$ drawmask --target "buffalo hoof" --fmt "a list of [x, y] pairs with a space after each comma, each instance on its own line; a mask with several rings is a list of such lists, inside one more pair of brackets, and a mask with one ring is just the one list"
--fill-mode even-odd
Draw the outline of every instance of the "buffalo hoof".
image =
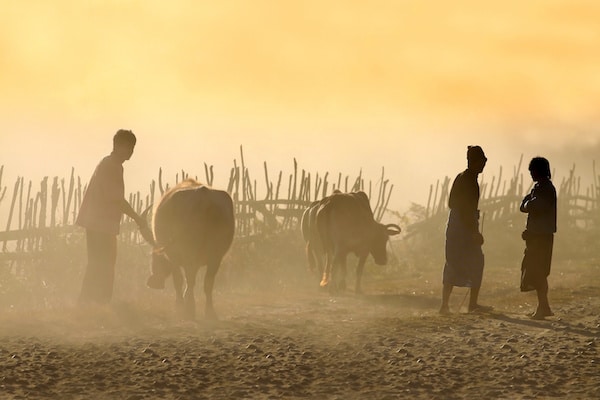
[[147, 282], [147, 286], [150, 288], [155, 289], [164, 289], [165, 287], [165, 280], [160, 278], [156, 275], [152, 275], [148, 278]]

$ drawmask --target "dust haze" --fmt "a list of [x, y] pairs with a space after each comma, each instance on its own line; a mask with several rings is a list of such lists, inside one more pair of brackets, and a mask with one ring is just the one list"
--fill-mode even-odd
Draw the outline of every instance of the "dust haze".
[[[599, 121], [600, 5], [590, 1], [433, 1], [373, 2], [321, 1], [285, 2], [101, 1], [59, 2], [3, 2], [0, 23], [0, 164], [4, 166], [1, 185], [11, 189], [17, 177], [24, 177], [36, 189], [44, 176], [68, 179], [72, 169], [86, 183], [100, 159], [111, 152], [113, 134], [120, 128], [133, 130], [138, 140], [133, 157], [124, 164], [126, 192], [146, 192], [162, 167], [164, 179], [171, 184], [182, 170], [204, 181], [204, 164], [214, 167], [214, 187], [225, 188], [232, 167], [243, 158], [260, 197], [264, 194], [264, 162], [272, 179], [282, 170], [284, 186], [295, 165], [312, 174], [362, 176], [377, 185], [383, 171], [394, 188], [385, 220], [405, 227], [412, 204], [426, 205], [431, 186], [466, 169], [466, 145], [481, 144], [489, 160], [481, 179], [512, 176], [522, 156], [525, 187], [529, 182], [527, 161], [538, 154], [549, 158], [556, 187], [574, 170], [584, 189], [599, 175], [594, 163], [600, 153]], [[519, 235], [526, 220], [521, 214], [504, 226], [486, 228], [486, 263], [481, 299], [497, 311], [489, 317], [464, 314], [464, 291], [456, 290], [451, 306], [454, 316], [439, 318], [444, 221], [430, 231], [428, 241], [395, 240], [389, 244], [390, 262], [382, 267], [367, 261], [363, 296], [349, 290], [336, 296], [318, 287], [318, 278], [307, 271], [303, 241], [298, 230], [251, 245], [234, 242], [216, 277], [215, 306], [219, 321], [203, 319], [204, 294], [197, 289], [197, 320], [185, 322], [176, 314], [172, 287], [156, 292], [146, 287], [151, 249], [148, 245], [120, 246], [114, 297], [111, 306], [83, 308], [76, 305], [86, 259], [82, 231], [57, 244], [51, 257], [20, 271], [0, 267], [0, 388], [15, 397], [192, 398], [257, 398], [280, 397], [344, 398], [597, 397], [598, 287], [597, 236], [562, 237], [560, 220], [549, 293], [558, 318], [534, 323], [524, 317], [536, 299], [517, 292], [523, 246]], [[0, 200], [0, 227], [5, 227], [10, 199]], [[349, 256], [349, 284], [352, 288], [356, 258]]]

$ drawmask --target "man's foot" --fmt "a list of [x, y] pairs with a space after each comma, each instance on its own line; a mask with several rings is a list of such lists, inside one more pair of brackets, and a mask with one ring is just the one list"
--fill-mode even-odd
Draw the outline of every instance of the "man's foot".
[[532, 319], [537, 320], [541, 320], [545, 319], [545, 317], [553, 316], [555, 314], [549, 309], [537, 309], [531, 316]]
[[451, 313], [448, 306], [442, 306], [439, 311], [439, 314], [444, 315], [450, 315]]
[[471, 305], [469, 306], [468, 311], [470, 313], [483, 313], [490, 312], [494, 309], [493, 308], [492, 306], [486, 306], [478, 304], [472, 306]]

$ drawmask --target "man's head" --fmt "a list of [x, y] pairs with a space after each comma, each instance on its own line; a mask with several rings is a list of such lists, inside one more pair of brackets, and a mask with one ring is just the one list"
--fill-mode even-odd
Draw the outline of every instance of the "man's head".
[[544, 178], [551, 179], [551, 174], [549, 161], [543, 157], [534, 157], [529, 164], [529, 170], [534, 181], [538, 181], [540, 179]]
[[468, 166], [469, 169], [477, 173], [481, 173], [486, 165], [487, 159], [481, 147], [479, 146], [468, 146], [467, 154]]
[[136, 142], [136, 138], [132, 131], [129, 130], [119, 129], [113, 138], [113, 154], [117, 155], [122, 161], [129, 160], [133, 152]]

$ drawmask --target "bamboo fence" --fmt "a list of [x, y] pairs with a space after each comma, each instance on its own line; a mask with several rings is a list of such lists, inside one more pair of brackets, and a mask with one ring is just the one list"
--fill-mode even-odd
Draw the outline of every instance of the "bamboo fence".
[[[379, 220], [384, 216], [394, 187], [386, 177], [383, 167], [380, 178], [376, 182], [366, 181], [361, 172], [354, 178], [339, 173], [335, 179], [331, 179], [329, 173], [311, 173], [299, 167], [297, 161], [293, 159], [293, 171], [286, 176], [281, 170], [275, 175], [271, 175], [266, 160], [263, 165], [264, 192], [260, 194], [257, 179], [252, 176], [245, 162], [243, 148], [240, 146], [240, 159], [234, 159], [226, 189], [234, 201], [236, 220], [235, 241], [241, 243], [251, 242], [265, 235], [298, 229], [302, 213], [311, 202], [327, 195], [338, 189], [344, 192], [363, 190], [375, 204], [373, 208], [375, 219]], [[0, 231], [0, 262], [5, 261], [11, 263], [43, 258], [51, 243], [82, 231], [73, 225], [87, 186], [72, 168], [68, 179], [54, 177], [51, 181], [45, 176], [37, 187], [23, 177], [17, 177], [11, 193], [3, 182], [4, 166], [0, 166], [0, 208], [8, 201], [8, 215], [4, 231]], [[170, 186], [163, 176], [163, 170], [159, 168], [157, 179], [151, 181], [147, 193], [143, 194], [139, 192], [129, 194], [128, 199], [133, 208], [139, 213], [155, 202]], [[143, 242], [134, 223], [124, 217], [119, 241], [134, 244]], [[197, 175], [192, 177], [212, 187], [214, 180], [213, 165], [203, 164], [204, 179], [199, 179]], [[182, 170], [175, 175], [174, 184], [193, 176]]]
[[[592, 166], [593, 180], [586, 186], [582, 186], [580, 177], [575, 174], [576, 164], [569, 170], [567, 176], [561, 178], [560, 183], [556, 185], [558, 202], [557, 209], [558, 217], [561, 223], [561, 232], [568, 232], [573, 229], [588, 231], [600, 229], [600, 177], [596, 171], [595, 161]], [[479, 206], [481, 213], [480, 223], [484, 222], [493, 224], [498, 223], [505, 223], [514, 219], [520, 213], [519, 209], [521, 200], [531, 190], [533, 183], [529, 177], [525, 178], [521, 171], [523, 157], [522, 155], [510, 178], [503, 180], [504, 172], [501, 166], [498, 175], [493, 175], [489, 181], [484, 174], [480, 181], [480, 199]], [[418, 216], [418, 220], [407, 227], [405, 238], [427, 235], [434, 229], [438, 230], [445, 225], [448, 213], [447, 203], [452, 181], [450, 177], [446, 176], [430, 186], [427, 204], [423, 209], [422, 215]]]

